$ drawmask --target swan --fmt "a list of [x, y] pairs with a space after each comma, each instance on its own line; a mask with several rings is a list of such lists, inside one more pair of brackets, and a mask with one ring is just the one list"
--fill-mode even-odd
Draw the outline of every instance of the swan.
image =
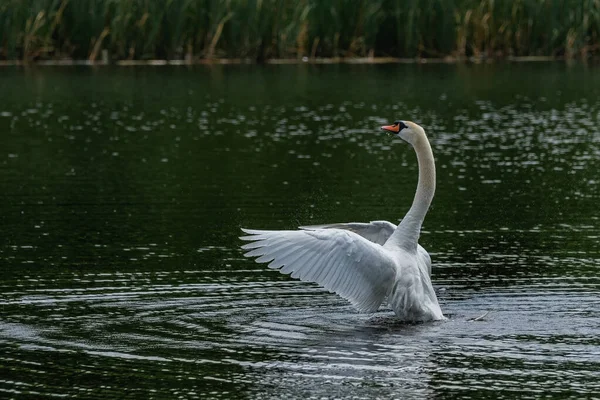
[[372, 313], [378, 310], [385, 299], [400, 320], [411, 322], [421, 322], [445, 319], [431, 281], [431, 257], [418, 241], [422, 224], [433, 198], [436, 184], [434, 159], [430, 144], [423, 128], [412, 121], [399, 121], [380, 128], [384, 131], [398, 137], [411, 144], [417, 154], [419, 172], [418, 184], [412, 205], [398, 226], [388, 221], [373, 221], [369, 223], [339, 223], [320, 225], [302, 226], [297, 230], [258, 230], [241, 228], [247, 235], [239, 238], [251, 242], [242, 245], [246, 257], [257, 257], [256, 263], [269, 263], [268, 267], [304, 281], [316, 283], [350, 301], [359, 312]]

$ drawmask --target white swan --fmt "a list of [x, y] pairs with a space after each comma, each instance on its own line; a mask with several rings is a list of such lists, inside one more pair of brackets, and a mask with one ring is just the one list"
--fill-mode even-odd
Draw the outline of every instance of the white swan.
[[300, 227], [301, 230], [277, 231], [242, 229], [248, 235], [240, 238], [252, 242], [242, 246], [248, 257], [258, 256], [256, 262], [269, 262], [268, 267], [304, 281], [314, 282], [348, 300], [361, 312], [375, 312], [386, 298], [389, 304], [400, 319], [407, 321], [428, 321], [445, 319], [441, 310], [430, 279], [431, 261], [429, 254], [418, 243], [422, 223], [433, 198], [435, 190], [435, 166], [432, 150], [423, 128], [411, 121], [396, 121], [393, 125], [383, 126], [382, 130], [398, 136], [413, 146], [417, 155], [419, 170], [418, 186], [411, 208], [398, 226], [386, 221], [375, 221], [368, 223], [343, 223]]

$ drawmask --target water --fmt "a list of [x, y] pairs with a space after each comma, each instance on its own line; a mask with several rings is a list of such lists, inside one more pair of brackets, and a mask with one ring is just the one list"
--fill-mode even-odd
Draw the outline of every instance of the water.
[[[87, 398], [484, 398], [583, 398], [600, 394], [600, 251], [599, 240], [600, 78], [595, 68], [583, 65], [529, 64], [525, 65], [291, 66], [104, 69], [82, 68], [3, 69], [0, 79], [0, 221], [4, 238], [0, 243], [0, 398], [76, 397]], [[387, 306], [373, 315], [359, 315], [343, 300], [311, 284], [300, 283], [242, 257], [239, 227], [289, 229], [304, 224], [385, 219], [396, 222], [409, 208], [417, 181], [416, 157], [408, 146], [378, 132], [378, 126], [396, 119], [413, 119], [428, 130], [438, 166], [438, 189], [420, 241], [433, 257], [433, 281], [448, 321], [413, 325], [398, 323]], [[482, 321], [469, 320], [489, 312]]]

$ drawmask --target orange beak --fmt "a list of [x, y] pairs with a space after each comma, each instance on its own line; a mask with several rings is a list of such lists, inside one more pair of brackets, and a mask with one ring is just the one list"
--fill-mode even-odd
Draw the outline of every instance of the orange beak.
[[382, 126], [381, 129], [388, 132], [394, 133], [398, 133], [399, 131], [399, 125], [390, 125], [386, 126]]

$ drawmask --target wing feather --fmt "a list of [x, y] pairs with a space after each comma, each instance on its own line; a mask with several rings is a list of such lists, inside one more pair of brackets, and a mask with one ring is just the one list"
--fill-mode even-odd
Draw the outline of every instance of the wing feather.
[[337, 261], [336, 257], [334, 257], [336, 249], [334, 248], [329, 251], [329, 252], [323, 259], [319, 266], [319, 269], [314, 279], [314, 282], [324, 282], [327, 277], [331, 272], [333, 270], [333, 266]]
[[301, 277], [301, 279], [311, 282], [315, 281], [317, 275], [322, 267], [323, 262], [322, 255], [328, 253], [327, 249], [319, 249], [319, 252], [315, 251], [315, 255], [311, 260], [306, 262], [306, 271]]
[[311, 250], [310, 248], [303, 248], [296, 253], [289, 257], [288, 261], [284, 260], [284, 265], [281, 269], [280, 272], [284, 274], [291, 274], [294, 270], [298, 269], [298, 264], [306, 254], [309, 254]]
[[267, 231], [242, 229], [247, 235], [240, 239], [251, 242], [242, 246], [247, 257], [257, 257], [256, 262], [269, 262], [268, 267], [304, 281], [314, 282], [350, 301], [361, 312], [375, 312], [392, 289], [396, 274], [396, 267], [392, 256], [381, 246], [372, 242], [358, 234], [346, 229], [328, 228], [325, 229], [310, 229], [294, 231]]
[[383, 245], [395, 230], [397, 226], [387, 221], [372, 221], [368, 223], [359, 223], [355, 222], [349, 223], [339, 223], [305, 226], [298, 227], [303, 230], [339, 229], [347, 230], [355, 233], [376, 244]]

